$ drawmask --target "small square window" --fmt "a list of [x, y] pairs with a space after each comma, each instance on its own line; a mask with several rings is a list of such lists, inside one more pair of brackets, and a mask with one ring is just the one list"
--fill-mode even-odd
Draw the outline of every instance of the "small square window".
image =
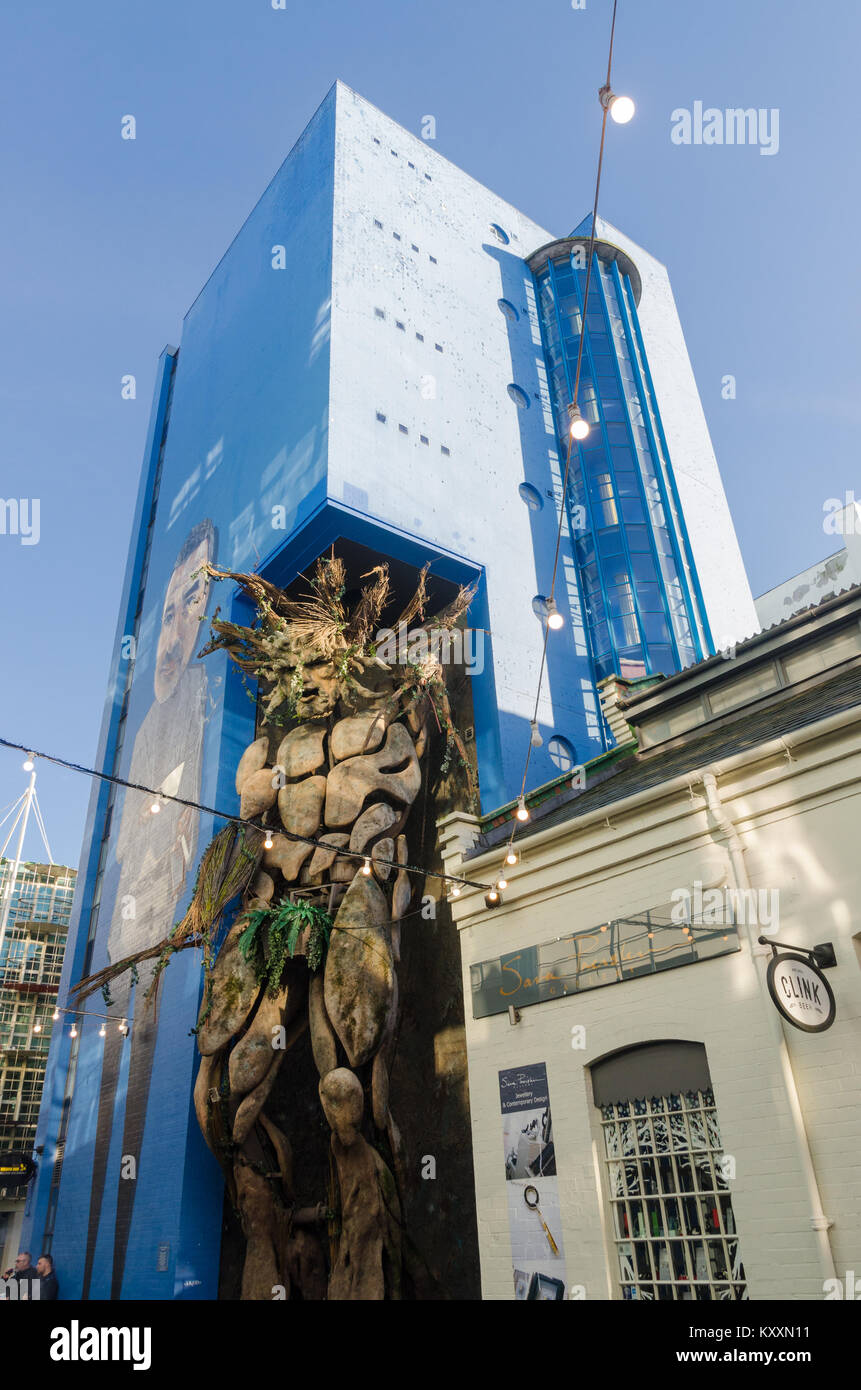
[[396, 321], [396, 328], [402, 331], [405, 331], [405, 324], [400, 321]]
[[399, 430], [402, 434], [407, 435], [408, 433], [408, 427], [402, 424], [399, 424]]
[[441, 445], [441, 453], [446, 456], [450, 456], [450, 450], [447, 446]]
[[381, 423], [386, 423], [387, 417], [383, 412], [377, 411], [376, 416], [377, 421]]
[[441, 344], [437, 343], [435, 343], [435, 348], [438, 352], [442, 353], [444, 349], [443, 348]]
[[416, 167], [414, 163], [410, 161], [408, 161], [408, 167], [412, 169], [416, 169], [414, 168]]
[[375, 312], [375, 317], [381, 320], [384, 320], [386, 316], [384, 311], [381, 308], [375, 307], [374, 314]]
[[428, 437], [420, 434], [420, 440], [423, 445], [428, 445], [429, 441]]
[[383, 225], [381, 221], [377, 219], [374, 219], [374, 226], [379, 229], [383, 229]]
[[415, 336], [418, 341], [423, 342], [424, 340], [424, 335], [419, 332], [415, 332]]
[[424, 177], [427, 181], [432, 181], [432, 179], [430, 175], [426, 173], [425, 172]]
[[380, 145], [380, 141], [377, 137], [373, 137], [374, 143]]
[[398, 153], [396, 151], [392, 150], [390, 152], [393, 157], [398, 157]]
[[419, 247], [415, 244], [411, 244], [411, 247], [412, 251], [417, 252], [419, 251]]
[[398, 232], [393, 232], [393, 238], [399, 241], [401, 240], [401, 236]]
[[437, 258], [432, 255], [429, 256], [429, 261], [434, 264], [437, 264]]

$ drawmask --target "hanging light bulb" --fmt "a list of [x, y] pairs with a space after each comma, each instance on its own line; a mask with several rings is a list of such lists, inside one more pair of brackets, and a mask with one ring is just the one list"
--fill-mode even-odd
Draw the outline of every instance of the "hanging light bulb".
[[602, 108], [609, 111], [611, 117], [617, 124], [626, 124], [631, 120], [635, 112], [635, 103], [630, 97], [617, 95], [613, 93], [609, 86], [604, 85], [599, 92], [599, 98]]
[[517, 861], [517, 855], [512, 846], [510, 847], [506, 856], [506, 863], [509, 865], [516, 865]]
[[506, 890], [508, 886], [507, 880], [502, 876], [497, 882], [496, 887], [500, 892]]
[[106, 1035], [106, 1027], [103, 1021], [99, 1031], [98, 1036], [104, 1038]]
[[75, 1038], [78, 1036], [77, 1029], [74, 1022], [70, 1030], [70, 1038]]
[[454, 884], [454, 885], [451, 889], [451, 897], [456, 899], [459, 895], [460, 897], [461, 889], [458, 884]]
[[370, 876], [372, 871], [370, 858], [366, 856], [364, 860], [364, 863], [361, 871], [363, 875]]
[[60, 1016], [59, 1010], [55, 1007], [53, 1011], [52, 1018], [53, 1021], [58, 1021]]
[[266, 834], [264, 841], [264, 848], [268, 850], [273, 848], [273, 840], [271, 830], [267, 829]]
[[516, 813], [516, 819], [519, 821], [524, 822], [529, 819], [529, 811], [526, 805], [525, 797], [522, 793], [518, 800], [518, 805]]
[[546, 610], [548, 627], [553, 630], [558, 630], [562, 628], [564, 624], [564, 619], [561, 613], [559, 612], [554, 598], [551, 597], [546, 600]]
[[586, 438], [591, 430], [589, 424], [583, 417], [581, 411], [578, 405], [571, 403], [568, 407], [569, 425], [570, 433], [573, 439], [582, 440]]
[[29, 754], [22, 765], [24, 771], [29, 773], [34, 770], [33, 754]]
[[36, 1033], [40, 1033], [42, 1030], [42, 1026], [41, 1022], [35, 1022], [33, 1031]]
[[625, 124], [631, 120], [635, 112], [635, 105], [632, 99], [627, 96], [618, 96], [611, 101], [610, 108], [610, 113], [611, 117], [616, 123]]
[[156, 814], [160, 812], [160, 805], [158, 801], [152, 801], [150, 808], [150, 814]]
[[533, 748], [540, 748], [543, 744], [543, 739], [540, 732], [537, 720], [531, 720], [531, 737], [530, 741]]
[[491, 888], [485, 896], [485, 903], [488, 908], [494, 908], [500, 905], [502, 901], [500, 894], [496, 889]]
[[118, 1030], [123, 1037], [127, 1036], [129, 1032], [129, 1026], [126, 1019], [122, 1019], [118, 1026]]

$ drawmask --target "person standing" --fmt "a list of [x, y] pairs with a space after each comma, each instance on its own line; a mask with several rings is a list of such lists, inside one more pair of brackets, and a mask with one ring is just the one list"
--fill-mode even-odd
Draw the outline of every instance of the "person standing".
[[[4, 1272], [2, 1277], [7, 1286], [11, 1277], [17, 1282], [17, 1290], [12, 1296], [20, 1300], [32, 1299], [34, 1295], [34, 1286], [39, 1284], [37, 1270], [31, 1265], [31, 1253], [27, 1251], [20, 1251], [16, 1259], [14, 1268]], [[8, 1299], [11, 1291], [7, 1288], [4, 1292], [4, 1296]], [[38, 1288], [34, 1296], [39, 1297]]]
[[58, 1299], [59, 1289], [53, 1258], [50, 1254], [42, 1254], [37, 1262], [36, 1271], [40, 1280], [40, 1290], [39, 1295], [40, 1301], [50, 1301]]

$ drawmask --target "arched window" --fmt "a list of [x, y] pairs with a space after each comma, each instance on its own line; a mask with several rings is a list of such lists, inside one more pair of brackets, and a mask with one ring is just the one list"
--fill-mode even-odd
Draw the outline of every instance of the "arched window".
[[746, 1299], [747, 1293], [729, 1187], [735, 1163], [723, 1150], [705, 1049], [701, 1043], [662, 1041], [622, 1050], [596, 1063], [591, 1069], [595, 1102], [600, 1110], [607, 1194], [622, 1299], [706, 1301]]

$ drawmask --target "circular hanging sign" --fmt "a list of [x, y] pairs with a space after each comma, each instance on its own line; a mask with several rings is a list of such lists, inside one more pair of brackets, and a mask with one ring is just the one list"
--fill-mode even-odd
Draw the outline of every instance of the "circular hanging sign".
[[768, 966], [767, 983], [770, 994], [780, 1013], [794, 1026], [804, 1031], [817, 1032], [826, 1030], [833, 1024], [836, 1014], [836, 1002], [830, 986], [822, 972], [804, 956], [783, 953], [774, 955]]

